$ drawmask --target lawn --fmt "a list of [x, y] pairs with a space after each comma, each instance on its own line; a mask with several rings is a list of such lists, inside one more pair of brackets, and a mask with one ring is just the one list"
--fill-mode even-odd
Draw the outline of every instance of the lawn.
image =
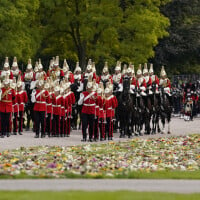
[[139, 200], [161, 200], [159, 199], [166, 200], [195, 200], [200, 199], [200, 194], [177, 194], [169, 193], [147, 192], [132, 192], [128, 191], [108, 192], [83, 192], [79, 191], [59, 192], [32, 192], [22, 191], [12, 192], [2, 191], [4, 192], [0, 192], [0, 200], [2, 199], [2, 200], [6, 199], [7, 200], [11, 199], [20, 200], [24, 200], [28, 199], [29, 200], [37, 199], [48, 200], [62, 199], [75, 200], [90, 200], [88, 199], [97, 200], [107, 199], [112, 200], [126, 200], [130, 199]]
[[138, 138], [125, 142], [112, 142], [105, 144], [90, 144], [68, 147], [62, 147], [58, 146], [52, 147], [47, 146], [26, 148], [22, 147], [15, 150], [7, 150], [0, 153], [0, 178], [160, 178], [189, 179], [200, 179], [200, 134], [193, 135], [165, 138], [144, 139]]

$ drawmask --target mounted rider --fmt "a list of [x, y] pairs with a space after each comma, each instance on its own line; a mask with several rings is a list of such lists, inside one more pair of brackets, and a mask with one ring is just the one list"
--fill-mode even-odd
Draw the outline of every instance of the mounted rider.
[[162, 66], [160, 75], [160, 79], [159, 86], [163, 88], [164, 92], [166, 95], [168, 99], [171, 106], [172, 106], [173, 103], [172, 102], [171, 87], [171, 83], [168, 77], [167, 78], [167, 74], [165, 70], [164, 66]]
[[140, 63], [138, 70], [137, 71], [137, 89], [141, 90], [140, 91], [140, 95], [142, 96], [146, 96], [147, 95], [146, 92], [147, 84], [146, 86], [146, 81], [143, 75], [142, 76], [142, 71], [141, 67], [142, 67]]
[[104, 67], [102, 71], [102, 75], [100, 75], [99, 80], [99, 82], [102, 82], [105, 89], [107, 83], [111, 81], [112, 84], [113, 82], [112, 77], [109, 73], [108, 67], [108, 63], [106, 61]]

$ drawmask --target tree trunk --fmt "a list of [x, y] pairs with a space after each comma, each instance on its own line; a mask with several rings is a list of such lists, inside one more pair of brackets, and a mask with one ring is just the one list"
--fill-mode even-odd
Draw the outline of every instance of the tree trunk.
[[80, 49], [78, 55], [79, 59], [79, 63], [82, 70], [85, 71], [86, 67], [86, 42], [83, 42], [83, 44]]

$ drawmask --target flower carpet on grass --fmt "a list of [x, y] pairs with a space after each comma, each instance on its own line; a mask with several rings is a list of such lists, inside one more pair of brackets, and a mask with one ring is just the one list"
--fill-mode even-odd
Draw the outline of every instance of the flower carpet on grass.
[[22, 147], [15, 150], [7, 150], [0, 153], [0, 177], [6, 177], [45, 178], [86, 177], [102, 178], [115, 177], [126, 177], [129, 173], [140, 172], [148, 173], [162, 171], [178, 171], [182, 172], [187, 171], [200, 171], [200, 134], [167, 138], [149, 139], [142, 139], [138, 138], [124, 142], [110, 142], [106, 144], [89, 144], [77, 146], [67, 147], [54, 146], [54, 147], [47, 146], [26, 148]]

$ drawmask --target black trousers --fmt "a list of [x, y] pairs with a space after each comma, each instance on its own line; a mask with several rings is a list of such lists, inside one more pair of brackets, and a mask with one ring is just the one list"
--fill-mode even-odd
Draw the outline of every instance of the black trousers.
[[41, 134], [44, 135], [45, 131], [45, 126], [44, 128], [45, 120], [45, 111], [36, 111], [34, 112], [35, 114], [35, 121], [36, 135], [39, 135], [40, 131], [40, 124], [41, 126]]
[[103, 138], [105, 138], [105, 123], [103, 118], [100, 118], [99, 120], [99, 124], [100, 136], [101, 140]]
[[59, 136], [60, 132], [60, 115], [53, 115], [53, 128], [52, 132], [55, 137], [55, 135]]
[[89, 139], [92, 139], [93, 135], [94, 125], [94, 118], [95, 118], [94, 114], [88, 114], [82, 113], [81, 117], [82, 121], [82, 128], [83, 138], [85, 139], [87, 138], [87, 134], [86, 131], [88, 127], [89, 124]]
[[1, 112], [1, 131], [2, 135], [7, 135], [5, 134], [9, 132], [10, 121], [11, 119], [10, 120], [11, 114], [10, 112], [5, 113], [7, 112]]
[[13, 132], [16, 133], [17, 133], [18, 127], [18, 122], [17, 124], [18, 118], [18, 112], [14, 112], [13, 116], [14, 114], [13, 125]]
[[112, 117], [107, 117], [106, 120], [106, 128], [105, 126], [106, 137], [113, 137], [113, 122], [111, 118]]
[[52, 122], [51, 115], [53, 114], [49, 113], [47, 114], [46, 123], [46, 131], [48, 134], [49, 136], [51, 132]]
[[99, 138], [99, 117], [97, 117], [94, 121], [94, 138], [97, 139]]
[[[23, 111], [19, 111], [19, 115], [18, 116], [18, 112], [16, 112], [14, 113], [13, 126], [13, 132], [16, 133], [18, 132], [16, 131], [20, 132], [18, 133], [23, 132], [23, 114], [24, 112]], [[19, 124], [18, 122], [19, 120]]]

